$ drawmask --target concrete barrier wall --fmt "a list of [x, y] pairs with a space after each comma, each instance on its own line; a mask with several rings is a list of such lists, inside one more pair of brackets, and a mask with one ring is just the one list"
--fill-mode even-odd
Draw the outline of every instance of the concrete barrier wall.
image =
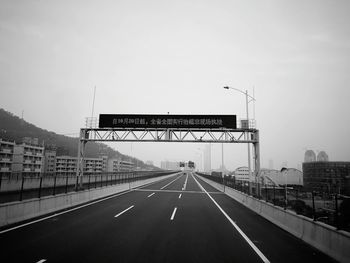
[[[281, 228], [297, 237], [340, 262], [349, 262], [350, 258], [350, 232], [342, 231], [321, 222], [316, 222], [311, 219], [301, 215], [297, 215], [294, 211], [286, 210], [282, 208], [266, 202], [262, 200], [257, 199], [233, 189], [229, 187], [225, 187], [225, 194], [247, 207]], [[201, 179], [220, 191], [224, 191], [224, 187], [220, 184], [200, 176]]]
[[[42, 188], [46, 188], [53, 187], [55, 183], [56, 187], [68, 185], [75, 185], [77, 179], [76, 176], [72, 176], [68, 177], [68, 182], [66, 176], [56, 176], [56, 183], [54, 181], [55, 177], [53, 176], [46, 176], [42, 178]], [[105, 174], [101, 175], [96, 175], [86, 176], [83, 177], [83, 183], [88, 183], [90, 179], [90, 184], [98, 183], [105, 182], [109, 180], [118, 180], [124, 178], [128, 173], [116, 173], [118, 174], [108, 175]], [[22, 186], [22, 177], [18, 178], [1, 178], [0, 191], [1, 192], [19, 191]], [[23, 187], [24, 190], [34, 189], [38, 189], [40, 186], [40, 177], [25, 177]], [[149, 174], [149, 172], [144, 172], [144, 174], [138, 174], [138, 176]]]
[[91, 201], [101, 198], [144, 185], [165, 179], [176, 174], [162, 176], [128, 183], [100, 188], [71, 193], [45, 197], [38, 199], [31, 199], [23, 201], [18, 201], [4, 204], [0, 204], [0, 227], [19, 222], [40, 216], [71, 207]]

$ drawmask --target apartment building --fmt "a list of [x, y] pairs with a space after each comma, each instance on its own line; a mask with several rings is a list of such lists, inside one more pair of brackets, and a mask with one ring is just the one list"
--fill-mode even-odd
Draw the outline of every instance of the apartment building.
[[119, 171], [133, 171], [135, 168], [135, 164], [133, 162], [120, 160], [119, 165]]
[[131, 171], [135, 169], [135, 167], [134, 163], [128, 161], [124, 161], [119, 159], [115, 159], [109, 159], [107, 165], [107, 171], [110, 172], [116, 172]]
[[234, 173], [236, 180], [247, 181], [252, 181], [252, 178], [249, 177], [249, 172], [248, 167], [238, 167], [235, 171]]
[[100, 157], [102, 160], [102, 172], [107, 172], [108, 168], [107, 170], [108, 162], [108, 156], [104, 155]]
[[[36, 144], [29, 144], [28, 141], [23, 142], [23, 143], [18, 145], [14, 145], [14, 150], [12, 168], [12, 172], [17, 173], [21, 173], [24, 175], [36, 176], [40, 175], [43, 171], [44, 149], [44, 147]], [[37, 139], [31, 142], [36, 143]]]
[[50, 174], [54, 175], [55, 174], [56, 156], [56, 151], [52, 150], [45, 150], [44, 157], [44, 173], [48, 175]]
[[56, 156], [55, 171], [56, 175], [61, 176], [73, 176], [76, 174], [77, 166], [77, 157], [65, 156]]
[[5, 174], [10, 174], [12, 171], [12, 166], [14, 150], [15, 142], [12, 142], [4, 140], [0, 138], [0, 172], [2, 175]]
[[91, 174], [98, 173], [102, 173], [103, 169], [103, 159], [101, 158], [84, 158], [84, 163], [83, 170], [85, 174]]
[[[76, 175], [77, 167], [77, 157], [65, 156], [56, 156], [56, 162], [55, 169], [56, 175], [63, 176], [72, 176]], [[91, 174], [102, 173], [103, 171], [103, 159], [101, 158], [84, 158], [83, 170], [84, 174]]]

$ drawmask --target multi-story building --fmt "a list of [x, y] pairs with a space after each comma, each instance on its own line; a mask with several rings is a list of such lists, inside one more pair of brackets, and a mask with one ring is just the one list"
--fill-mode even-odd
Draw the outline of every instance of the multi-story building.
[[49, 174], [53, 175], [55, 174], [56, 156], [56, 151], [50, 150], [45, 150], [44, 157], [44, 174]]
[[119, 170], [119, 160], [115, 158], [111, 158], [113, 159], [108, 159], [107, 166], [107, 172], [118, 172]]
[[134, 163], [128, 161], [124, 161], [120, 159], [113, 158], [108, 160], [107, 171], [110, 172], [117, 172], [126, 171], [130, 171], [134, 170], [135, 166]]
[[303, 164], [304, 186], [306, 190], [313, 191], [317, 191], [331, 193], [336, 193], [341, 194], [350, 195], [350, 162], [332, 162], [304, 162]]
[[[56, 175], [63, 176], [72, 176], [76, 175], [77, 167], [77, 157], [65, 156], [56, 156], [56, 164], [55, 169]], [[83, 170], [84, 174], [91, 174], [102, 173], [103, 171], [103, 159], [101, 158], [84, 158]]]
[[77, 157], [65, 156], [56, 156], [55, 171], [56, 175], [61, 176], [72, 176], [76, 175], [77, 165]]
[[14, 150], [15, 142], [13, 142], [2, 140], [0, 137], [0, 173], [3, 174], [7, 174], [9, 175], [12, 171], [12, 167]]
[[84, 158], [84, 164], [83, 168], [84, 174], [89, 174], [102, 173], [103, 169], [103, 159], [101, 158]]
[[180, 170], [180, 162], [166, 161], [161, 161], [161, 169], [168, 170]]
[[108, 156], [104, 155], [100, 157], [102, 160], [102, 172], [107, 172], [108, 170], [107, 171], [108, 161]]
[[245, 181], [251, 181], [251, 179], [249, 177], [249, 172], [248, 167], [238, 167], [235, 171], [234, 173], [235, 177], [236, 180]]
[[[36, 176], [40, 175], [43, 171], [44, 163], [43, 165], [44, 153], [44, 147], [39, 145], [32, 144], [28, 144], [26, 141], [21, 144], [14, 146], [14, 151], [12, 167], [12, 171], [15, 173], [21, 173], [24, 175]], [[34, 142], [38, 142], [35, 139]]]
[[135, 164], [133, 162], [120, 160], [119, 165], [120, 169], [119, 167], [120, 171], [133, 171], [135, 168]]

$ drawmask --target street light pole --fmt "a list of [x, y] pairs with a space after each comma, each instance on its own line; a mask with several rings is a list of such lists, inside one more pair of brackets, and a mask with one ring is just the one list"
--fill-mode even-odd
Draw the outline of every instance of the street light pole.
[[[252, 190], [251, 177], [252, 177], [251, 172], [251, 158], [250, 149], [250, 145], [249, 143], [247, 144], [248, 150], [248, 165], [249, 181], [249, 190], [250, 194], [252, 194]], [[246, 97], [246, 115], [248, 128], [249, 130], [249, 117], [248, 100], [248, 92], [247, 89], [245, 93]], [[249, 140], [248, 136], [250, 135], [248, 134], [250, 133], [246, 132], [246, 139]], [[256, 185], [255, 187], [257, 187]]]
[[[249, 110], [248, 106], [249, 102], [249, 96], [254, 102], [255, 100], [255, 98], [250, 96], [247, 89], [245, 92], [239, 89], [232, 87], [225, 86], [224, 89], [232, 89], [237, 91], [245, 95], [246, 99], [246, 110], [247, 126], [248, 130], [249, 128]], [[250, 145], [248, 142], [248, 164], [249, 182], [251, 179], [251, 158], [250, 149]], [[246, 140], [249, 140], [249, 133], [247, 130], [245, 133]], [[252, 186], [250, 182], [249, 183], [249, 192], [251, 195], [252, 191]]]

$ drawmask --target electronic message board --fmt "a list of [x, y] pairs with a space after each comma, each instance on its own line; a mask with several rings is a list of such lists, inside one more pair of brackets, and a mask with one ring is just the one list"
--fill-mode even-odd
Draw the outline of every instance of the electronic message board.
[[162, 128], [174, 128], [215, 129], [219, 128], [236, 129], [236, 115], [171, 115], [167, 114], [161, 115], [137, 114], [100, 114], [99, 121], [99, 128], [155, 128], [153, 129]]

